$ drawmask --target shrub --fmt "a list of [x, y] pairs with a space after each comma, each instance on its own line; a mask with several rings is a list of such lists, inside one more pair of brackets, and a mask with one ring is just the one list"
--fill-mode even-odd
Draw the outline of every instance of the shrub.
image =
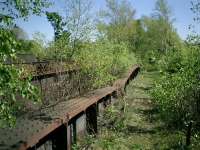
[[173, 49], [169, 51], [163, 56], [162, 57], [160, 61], [158, 61], [158, 67], [160, 71], [170, 73], [175, 73], [179, 71], [183, 65], [183, 56], [181, 52], [181, 51], [174, 49]]
[[39, 95], [37, 89], [28, 81], [30, 80], [23, 80], [22, 78], [23, 70], [17, 68], [13, 65], [6, 65], [5, 62], [9, 59], [13, 59], [13, 61], [16, 57], [16, 51], [17, 47], [19, 44], [15, 38], [10, 31], [2, 29], [0, 29], [0, 39], [2, 42], [0, 45], [0, 98], [0, 127], [11, 126], [13, 126], [15, 122], [17, 112], [23, 109], [24, 99], [28, 99], [33, 101], [36, 102], [39, 100]]
[[69, 34], [66, 32], [64, 32], [60, 37], [60, 38], [56, 40], [51, 43], [50, 44], [46, 51], [46, 57], [49, 58], [54, 59], [60, 61], [65, 60], [69, 60], [70, 58], [70, 56], [73, 50], [71, 46], [70, 48], [69, 41]]
[[127, 46], [125, 43], [115, 44], [111, 42], [107, 41], [99, 41], [101, 42], [91, 43], [85, 44], [84, 46], [74, 58], [80, 65], [83, 71], [89, 75], [91, 80], [92, 87], [95, 88], [101, 87], [112, 83], [112, 81], [118, 77], [120, 77], [128, 68], [129, 67], [136, 62], [134, 55], [129, 53]]
[[[174, 124], [174, 123], [180, 127], [182, 127], [183, 123], [187, 123], [189, 121], [195, 121], [196, 123], [200, 121], [199, 117], [198, 117], [200, 113], [200, 81], [199, 77], [200, 65], [200, 59], [198, 58], [199, 54], [199, 48], [194, 48], [194, 47], [190, 49], [190, 55], [189, 55], [183, 60], [183, 64], [179, 70], [176, 71], [178, 72], [168, 74], [170, 73], [165, 74], [159, 81], [158, 80], [155, 87], [151, 93], [154, 99], [155, 105], [156, 103], [161, 113], [161, 115], [162, 119], [163, 119], [170, 124]], [[170, 68], [170, 62], [167, 67]]]

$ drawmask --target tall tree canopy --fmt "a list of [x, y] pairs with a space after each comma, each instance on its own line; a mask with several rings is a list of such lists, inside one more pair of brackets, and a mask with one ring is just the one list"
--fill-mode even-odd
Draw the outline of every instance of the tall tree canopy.
[[63, 29], [65, 24], [63, 21], [63, 18], [56, 12], [46, 12], [46, 15], [48, 20], [51, 24], [53, 26], [54, 32], [55, 40], [59, 39], [59, 37], [63, 34], [61, 33], [65, 30]]
[[170, 22], [171, 20], [172, 12], [166, 0], [157, 0], [155, 6], [153, 16], [161, 20], [165, 20], [166, 22]]
[[0, 18], [0, 23], [11, 23], [13, 19], [18, 18], [27, 18], [28, 15], [33, 14], [39, 15], [42, 11], [42, 8], [47, 7], [51, 4], [47, 1], [49, 0], [25, 0], [27, 1], [19, 0], [4, 0], [0, 2], [0, 11], [1, 9]]
[[157, 0], [155, 6], [155, 8], [153, 12], [151, 17], [144, 17], [141, 19], [143, 28], [144, 28], [145, 33], [144, 34], [145, 37], [144, 38], [143, 44], [141, 44], [141, 48], [143, 55], [148, 51], [151, 53], [156, 53], [157, 56], [159, 56], [168, 52], [173, 49], [178, 49], [181, 44], [180, 43], [181, 41], [176, 31], [173, 26], [172, 12], [166, 0]]
[[104, 10], [100, 10], [99, 15], [101, 19], [98, 20], [98, 29], [100, 33], [100, 35], [106, 36], [109, 40], [112, 40], [118, 42], [129, 41], [131, 38], [132, 40], [135, 33], [136, 33], [136, 29], [135, 27], [136, 23], [134, 20], [135, 11], [132, 7], [130, 2], [127, 0], [106, 0], [106, 7]]
[[134, 19], [135, 11], [132, 7], [130, 2], [126, 0], [106, 0], [106, 9], [100, 11], [100, 15], [109, 21], [109, 23], [114, 25], [119, 24], [125, 24]]

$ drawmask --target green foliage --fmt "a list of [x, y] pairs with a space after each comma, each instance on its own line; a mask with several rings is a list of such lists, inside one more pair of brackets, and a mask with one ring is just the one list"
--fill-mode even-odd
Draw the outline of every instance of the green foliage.
[[[200, 81], [199, 74], [200, 70], [199, 47], [198, 42], [199, 44], [199, 35], [194, 36], [192, 35], [188, 37], [187, 45], [182, 45], [181, 47], [173, 49], [164, 56], [162, 57], [161, 62], [159, 66], [163, 73], [163, 77], [158, 81], [157, 81], [155, 89], [151, 92], [153, 97], [154, 97], [155, 103], [158, 107], [160, 111], [162, 119], [163, 119], [170, 125], [176, 124], [176, 126], [181, 127], [191, 121], [195, 122], [194, 123], [194, 129], [200, 121], [198, 117], [200, 113], [200, 104], [199, 100], [200, 94]], [[197, 7], [192, 3], [194, 8], [192, 8], [197, 10], [198, 4], [197, 2]]]
[[118, 144], [121, 140], [120, 136], [118, 136], [118, 135], [114, 133], [110, 133], [108, 132], [106, 136], [98, 141], [99, 148], [100, 147], [103, 149], [109, 150], [122, 149], [123, 147], [123, 146]]
[[70, 34], [67, 32], [63, 32], [57, 40], [52, 42], [46, 50], [46, 57], [49, 58], [54, 59], [58, 61], [67, 60], [71, 60], [71, 54], [73, 50], [69, 43], [70, 43]]
[[0, 66], [0, 76], [1, 74], [0, 83], [0, 101], [1, 99], [0, 108], [1, 106], [0, 113], [0, 127], [11, 126], [13, 126], [15, 121], [15, 117], [18, 110], [22, 109], [23, 101], [23, 99], [27, 99], [35, 101], [39, 100], [40, 99], [36, 96], [37, 90], [27, 81], [29, 80], [23, 80], [20, 78], [22, 75], [23, 71], [18, 69], [11, 65], [5, 65], [4, 62], [9, 59], [12, 58], [14, 59], [16, 56], [16, 52], [15, 50], [19, 44], [13, 35], [12, 32], [4, 29], [0, 29], [0, 38], [2, 42], [1, 41], [0, 48], [0, 61], [1, 59]]
[[[106, 110], [104, 114], [105, 124], [104, 126], [116, 132], [116, 133], [121, 132], [122, 132], [127, 129], [125, 128], [127, 127], [126, 125], [128, 118], [126, 115], [127, 115], [127, 111], [126, 108], [127, 103], [123, 100], [123, 102], [121, 99], [120, 104], [120, 105], [122, 108], [114, 106], [113, 105], [111, 106], [107, 109]], [[122, 109], [124, 110], [121, 110], [121, 108]]]
[[30, 53], [37, 57], [39, 59], [43, 59], [45, 58], [47, 54], [46, 49], [47, 44], [45, 35], [39, 32], [35, 32], [33, 35], [33, 39], [32, 40], [28, 40], [22, 41], [20, 42], [22, 43], [20, 49], [24, 51], [22, 52], [29, 53]]
[[111, 41], [113, 41], [117, 43], [121, 42], [125, 42], [131, 45], [135, 40], [136, 31], [137, 21], [134, 21], [135, 10], [132, 8], [130, 2], [126, 0], [122, 1], [108, 0], [106, 0], [106, 8], [105, 10], [101, 10], [99, 13], [100, 18], [98, 22], [97, 27], [102, 38], [106, 38]]
[[[159, 108], [162, 118], [168, 122], [169, 124], [174, 123], [177, 125], [182, 126], [186, 121], [186, 123], [191, 120], [196, 121], [194, 122], [199, 122], [198, 115], [200, 113], [199, 100], [199, 95], [200, 91], [199, 90], [200, 86], [199, 77], [200, 59], [198, 58], [199, 54], [199, 49], [191, 48], [190, 46], [190, 55], [188, 55], [186, 59], [183, 61], [183, 65], [179, 65], [179, 68], [175, 73], [170, 71], [156, 84], [156, 87], [152, 92], [155, 102]], [[172, 66], [169, 64], [168, 69]]]
[[91, 14], [92, 2], [91, 0], [68, 0], [66, 4], [66, 20], [65, 18], [66, 25], [65, 27], [68, 33], [70, 33], [70, 46], [72, 47], [72, 51], [71, 52], [70, 57], [74, 57], [72, 56], [76, 54], [75, 53], [79, 51], [80, 45], [80, 43], [90, 41], [92, 35], [92, 31], [94, 31], [94, 22], [93, 18]]
[[172, 14], [170, 7], [169, 8], [168, 4], [166, 0], [157, 0], [155, 6], [155, 11], [153, 15], [154, 16], [160, 20], [167, 21], [165, 22], [170, 22], [171, 20], [170, 21], [171, 17], [171, 12]]
[[34, 0], [28, 1], [14, 0], [8, 0], [3, 2], [0, 2], [1, 6], [0, 11], [1, 9], [0, 20], [0, 49], [0, 126], [2, 127], [9, 126], [13, 126], [15, 121], [17, 110], [21, 110], [24, 103], [24, 99], [29, 99], [34, 101], [38, 101], [37, 93], [35, 88], [30, 84], [29, 80], [22, 80], [22, 71], [12, 65], [5, 65], [5, 62], [9, 59], [16, 59], [17, 48], [20, 44], [14, 36], [10, 30], [8, 30], [8, 26], [13, 24], [16, 18], [21, 18], [19, 17], [26, 18], [30, 14], [41, 14], [42, 8], [48, 5], [45, 0]]
[[15, 49], [17, 46], [18, 45], [14, 37], [11, 32], [4, 29], [0, 29], [0, 39], [2, 42], [0, 44], [0, 50], [1, 48], [0, 55], [0, 59], [1, 61], [5, 61], [8, 57], [14, 57], [15, 55], [15, 51], [16, 53]]
[[27, 18], [30, 14], [34, 14], [38, 15], [41, 14], [43, 8], [47, 7], [51, 4], [46, 0], [29, 0], [25, 1], [21, 0], [8, 0], [6, 1], [0, 2], [1, 6], [0, 22], [0, 26], [9, 25], [7, 24], [12, 24], [15, 18]]
[[62, 20], [63, 20], [62, 18], [58, 13], [54, 12], [46, 12], [46, 15], [49, 22], [50, 22], [54, 29], [54, 32], [55, 40], [59, 39], [64, 29], [63, 28], [65, 24]]
[[85, 44], [83, 48], [81, 49], [79, 54], [75, 56], [75, 60], [79, 63], [84, 72], [88, 74], [91, 78], [91, 83], [93, 84], [92, 86], [96, 88], [104, 86], [108, 84], [111, 84], [113, 80], [122, 75], [130, 66], [136, 62], [134, 55], [129, 53], [127, 45], [124, 43], [116, 44], [109, 41], [100, 41], [95, 43], [89, 44]]
[[149, 51], [154, 51], [159, 54], [157, 55], [159, 56], [160, 54], [164, 54], [174, 48], [179, 48], [180, 46], [180, 39], [176, 32], [173, 28], [172, 25], [166, 22], [152, 18], [144, 17], [142, 20], [143, 25], [145, 30], [144, 36], [143, 40], [144, 39], [143, 43], [141, 43], [141, 46], [142, 52]]
[[126, 125], [128, 119], [127, 115], [127, 111], [126, 109], [127, 105], [126, 101], [121, 99], [114, 105], [109, 106], [105, 111], [103, 115], [103, 120], [100, 120], [100, 121], [103, 125], [102, 129], [103, 128], [94, 145], [92, 145], [92, 148], [96, 149], [99, 148], [108, 150], [123, 149], [129, 149], [130, 147], [129, 145], [130, 143], [127, 144], [127, 139], [123, 139], [128, 137], [123, 133], [127, 130]]
[[38, 91], [34, 86], [30, 84], [29, 79], [23, 80], [19, 78], [23, 74], [23, 70], [18, 69], [13, 66], [6, 66], [1, 64], [0, 67], [0, 72], [1, 76], [0, 83], [0, 97], [1, 101], [0, 106], [0, 126], [2, 127], [9, 126], [13, 126], [15, 122], [15, 117], [19, 110], [23, 110], [23, 106], [25, 98], [34, 102], [39, 102], [40, 100], [38, 96]]
[[13, 38], [16, 40], [17, 45], [15, 49], [16, 54], [31, 54], [35, 56], [39, 59], [45, 58], [46, 56], [46, 46], [47, 44], [45, 39], [45, 35], [39, 32], [37, 32], [33, 34], [33, 38], [32, 40], [28, 40], [28, 39], [24, 37], [26, 37], [21, 29], [18, 29], [17, 27], [17, 31], [14, 27], [14, 32], [12, 28], [11, 33], [15, 33], [14, 34]]
[[[46, 52], [44, 51], [46, 51], [44, 47], [42, 46], [44, 45], [42, 45], [36, 41], [34, 40], [30, 40], [32, 41], [26, 41], [22, 43], [24, 44], [22, 48], [24, 48], [24, 47], [27, 43], [26, 52], [27, 52], [32, 54], [38, 58], [39, 59], [45, 58], [46, 56]], [[30, 49], [27, 49], [28, 48]]]
[[135, 10], [131, 7], [131, 3], [127, 0], [118, 0], [120, 1], [112, 0], [106, 0], [106, 10], [101, 10], [100, 12], [100, 16], [104, 18], [107, 18], [109, 22], [109, 24], [115, 25], [119, 25], [129, 23], [127, 22], [132, 21], [135, 14]]
[[176, 49], [172, 50], [171, 50], [168, 52], [163, 56], [162, 57], [156, 65], [160, 72], [173, 73], [179, 72], [182, 68], [183, 67], [184, 59], [183, 52]]
[[[140, 21], [138, 23], [137, 30], [136, 30], [138, 33], [136, 37], [140, 37], [135, 43], [135, 52], [140, 59], [146, 70], [160, 70], [161, 66], [166, 69], [167, 61], [170, 61], [172, 67], [178, 67], [178, 62], [181, 59], [177, 59], [178, 57], [172, 55], [179, 54], [182, 52], [178, 52], [183, 48], [183, 44], [181, 40], [173, 26], [173, 20], [171, 14], [171, 10], [169, 6], [168, 5], [167, 1], [163, 0], [157, 0], [154, 11], [151, 17], [145, 17], [147, 16], [142, 17]], [[173, 64], [176, 59], [178, 61]], [[172, 59], [171, 56], [173, 56], [174, 57]]]
[[1, 28], [0, 33], [0, 38], [2, 42], [1, 41], [0, 50], [1, 48], [0, 55], [1, 62], [0, 65], [0, 76], [1, 74], [0, 83], [0, 97], [1, 101], [0, 105], [1, 109], [0, 114], [0, 125], [1, 127], [7, 125], [12, 126], [14, 123], [15, 118], [14, 118], [16, 109], [19, 109], [19, 103], [16, 99], [17, 94], [18, 94], [23, 97], [23, 98], [28, 97], [33, 94], [33, 89], [31, 85], [21, 79], [20, 78], [21, 74], [19, 70], [12, 66], [7, 66], [3, 64], [8, 58], [14, 58], [16, 53], [15, 48], [16, 48], [18, 44], [14, 37], [13, 36], [10, 31], [7, 31]]

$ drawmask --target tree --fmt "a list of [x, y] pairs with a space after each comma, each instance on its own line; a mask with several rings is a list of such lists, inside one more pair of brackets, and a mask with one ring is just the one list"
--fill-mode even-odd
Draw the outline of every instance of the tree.
[[172, 26], [173, 21], [172, 16], [172, 12], [166, 0], [157, 0], [156, 4], [155, 5], [154, 13], [152, 14], [153, 18], [155, 18], [157, 20], [158, 26], [160, 26], [161, 27], [156, 29], [159, 29], [160, 33], [161, 34], [163, 35], [161, 39], [160, 37], [161, 44], [160, 51], [164, 52], [165, 53], [169, 50], [173, 43], [172, 36], [172, 32], [174, 32], [173, 25]]
[[[1, 6], [0, 11], [1, 11], [0, 16], [0, 20], [1, 34], [5, 36], [5, 38], [2, 37], [2, 45], [0, 46], [3, 46], [3, 44], [7, 44], [6, 47], [1, 47], [0, 55], [1, 59], [5, 60], [8, 57], [14, 56], [15, 52], [14, 47], [10, 47], [9, 45], [15, 45], [16, 47], [16, 42], [14, 38], [10, 37], [10, 31], [6, 30], [8, 27], [8, 26], [13, 24], [15, 19], [18, 18], [27, 18], [29, 14], [34, 14], [38, 15], [42, 12], [42, 8], [44, 7], [48, 7], [50, 3], [49, 4], [47, 0], [36, 0], [26, 1], [10, 0], [6, 0], [8, 1], [4, 1], [0, 2]], [[8, 38], [10, 39], [7, 39]]]
[[45, 34], [44, 34], [40, 32], [36, 32], [32, 34], [32, 38], [35, 42], [39, 43], [42, 47], [45, 47], [47, 44], [47, 40]]
[[157, 0], [156, 2], [154, 11], [153, 16], [160, 20], [163, 20], [167, 22], [171, 22], [172, 21], [171, 18], [172, 12], [166, 0]]
[[[154, 97], [153, 99], [158, 107], [161, 114], [162, 119], [164, 119], [170, 125], [174, 125], [180, 129], [180, 127], [185, 130], [185, 126], [192, 122], [193, 134], [199, 131], [199, 124], [200, 120], [199, 116], [200, 112], [200, 80], [199, 76], [200, 68], [200, 58], [199, 35], [194, 29], [195, 37], [193, 34], [188, 36], [189, 37], [187, 43], [184, 48], [188, 51], [182, 51], [179, 54], [175, 52], [168, 56], [165, 62], [164, 62], [170, 70], [173, 68], [170, 66], [176, 64], [177, 62], [181, 62], [180, 68], [176, 71], [172, 71], [165, 70], [163, 78], [162, 78], [157, 82], [155, 87], [152, 93]], [[199, 18], [200, 4], [200, 0], [194, 0], [192, 3], [192, 10], [195, 14], [195, 20], [197, 24], [199, 23], [198, 16]], [[182, 59], [177, 59], [181, 54], [185, 56], [180, 58]]]
[[74, 55], [75, 51], [78, 51], [79, 45], [79, 43], [89, 40], [90, 40], [93, 27], [92, 19], [91, 15], [91, 11], [92, 5], [91, 0], [68, 0], [66, 4], [66, 25], [66, 29], [70, 34], [70, 41], [73, 50], [72, 51], [70, 55], [71, 58]]
[[194, 21], [195, 21], [199, 22], [200, 20], [200, 0], [193, 0], [192, 2], [191, 0], [192, 7], [191, 8], [192, 12], [197, 16], [194, 17]]
[[121, 24], [125, 24], [134, 19], [135, 11], [136, 10], [132, 9], [130, 2], [126, 0], [119, 0], [121, 1], [115, 0], [106, 0], [106, 8], [107, 8], [106, 10], [102, 10], [100, 11], [100, 15], [105, 18], [108, 19], [110, 25], [111, 24], [116, 24], [114, 25]]
[[136, 34], [136, 30], [135, 25], [136, 27], [136, 23], [134, 20], [135, 11], [131, 6], [130, 2], [126, 0], [119, 0], [121, 1], [113, 0], [106, 0], [106, 8], [105, 10], [101, 10], [99, 13], [101, 19], [98, 22], [98, 29], [100, 33], [101, 34], [111, 40], [118, 42], [123, 42], [123, 41], [127, 42], [134, 38], [133, 36]]
[[[54, 12], [46, 12], [47, 18], [53, 27], [54, 29], [54, 34], [55, 38], [54, 42], [52, 42], [50, 47], [48, 49], [48, 56], [53, 58], [54, 59], [62, 61], [60, 60], [64, 59], [68, 59], [73, 55], [72, 52], [73, 52], [71, 48], [70, 47], [70, 36], [71, 34], [67, 31], [63, 29], [67, 27], [66, 26], [67, 23], [62, 20], [64, 20], [58, 13]], [[69, 53], [71, 53], [71, 56], [69, 56]]]
[[67, 24], [63, 22], [63, 18], [57, 13], [55, 12], [46, 12], [46, 15], [48, 20], [51, 24], [53, 26], [54, 30], [55, 41], [59, 39], [62, 34], [63, 30], [64, 31], [63, 27], [64, 29], [64, 25]]
[[49, 47], [47, 49], [47, 56], [58, 61], [67, 60], [71, 60], [73, 50], [74, 50], [70, 45], [70, 37], [69, 39], [70, 35], [69, 32], [65, 31], [63, 31], [62, 35], [55, 41], [51, 42]]
[[34, 14], [38, 15], [41, 14], [42, 10], [42, 8], [47, 7], [51, 4], [47, 1], [49, 0], [29, 0], [25, 1], [13, 0], [4, 0], [0, 2], [1, 7], [0, 20], [0, 24], [3, 25], [4, 24], [9, 25], [7, 24], [12, 23], [15, 18], [27, 18], [30, 14]]
[[194, 16], [193, 20], [194, 20], [193, 24], [189, 26], [190, 31], [191, 31], [190, 35], [189, 35], [187, 40], [190, 44], [192, 43], [194, 45], [200, 45], [200, 37], [199, 35], [200, 33], [196, 31], [200, 30], [199, 29], [200, 17], [200, 0], [194, 0], [192, 1], [191, 2], [192, 6], [191, 9], [195, 16]]
[[37, 91], [35, 87], [30, 84], [29, 80], [23, 80], [21, 79], [23, 71], [18, 68], [12, 65], [5, 65], [5, 61], [8, 59], [12, 59], [16, 58], [16, 50], [18, 45], [20, 44], [8, 28], [9, 26], [13, 25], [16, 18], [27, 18], [30, 14], [34, 14], [39, 15], [42, 11], [43, 7], [47, 6], [48, 4], [46, 0], [29, 0], [25, 1], [13, 0], [6, 0], [0, 2], [1, 7], [0, 8], [0, 42], [0, 98], [0, 127], [7, 125], [11, 126], [14, 125], [16, 114], [18, 110], [22, 109], [23, 101], [18, 101], [15, 95], [19, 95], [23, 98], [28, 99], [34, 101], [38, 101], [39, 99], [36, 91]]
[[180, 48], [181, 46], [181, 40], [173, 26], [173, 22], [171, 9], [170, 8], [165, 0], [157, 0], [154, 11], [151, 17], [145, 17], [147, 16], [142, 17], [141, 21], [143, 29], [145, 31], [143, 35], [144, 37], [143, 44], [141, 44], [141, 48], [142, 52], [147, 53], [148, 53], [147, 56], [150, 53], [159, 59], [170, 51], [176, 49], [176, 50]]

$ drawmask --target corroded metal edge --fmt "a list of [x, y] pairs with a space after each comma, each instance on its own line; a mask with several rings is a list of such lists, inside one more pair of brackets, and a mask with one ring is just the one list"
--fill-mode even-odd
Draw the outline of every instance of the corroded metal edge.
[[[140, 66], [138, 65], [134, 65], [125, 76], [125, 78], [120, 79], [114, 82], [113, 86], [95, 90], [95, 91], [90, 92], [84, 96], [80, 98], [71, 99], [71, 100], [62, 103], [63, 107], [63, 111], [60, 112], [60, 114], [57, 114], [57, 110], [56, 109], [54, 110], [57, 117], [53, 119], [48, 123], [40, 126], [36, 126], [36, 127], [29, 130], [34, 130], [34, 132], [30, 135], [28, 135], [24, 136], [28, 138], [24, 139], [18, 139], [16, 138], [20, 138], [19, 135], [15, 138], [17, 139], [15, 144], [11, 145], [7, 144], [9, 146], [2, 148], [4, 147], [1, 147], [2, 143], [6, 145], [5, 141], [4, 142], [0, 141], [0, 150], [12, 149], [13, 150], [25, 150], [35, 145], [43, 138], [52, 132], [59, 127], [64, 124], [66, 124], [72, 119], [82, 112], [87, 111], [85, 110], [94, 104], [95, 104], [107, 96], [112, 96], [115, 92], [119, 92], [124, 91], [130, 80], [134, 79], [134, 78], [137, 74], [140, 68]], [[18, 131], [12, 132], [15, 130], [19, 130], [19, 131], [24, 130], [26, 129], [20, 129], [22, 130], [17, 129], [14, 129], [10, 130], [6, 130], [7, 134], [3, 136], [16, 136], [12, 134], [17, 132]], [[23, 133], [26, 134], [26, 131]], [[11, 141], [6, 141], [6, 142], [10, 142]], [[53, 110], [49, 110], [49, 112], [51, 111]], [[0, 131], [0, 135], [1, 133], [1, 129]], [[20, 134], [22, 133], [17, 133]]]

